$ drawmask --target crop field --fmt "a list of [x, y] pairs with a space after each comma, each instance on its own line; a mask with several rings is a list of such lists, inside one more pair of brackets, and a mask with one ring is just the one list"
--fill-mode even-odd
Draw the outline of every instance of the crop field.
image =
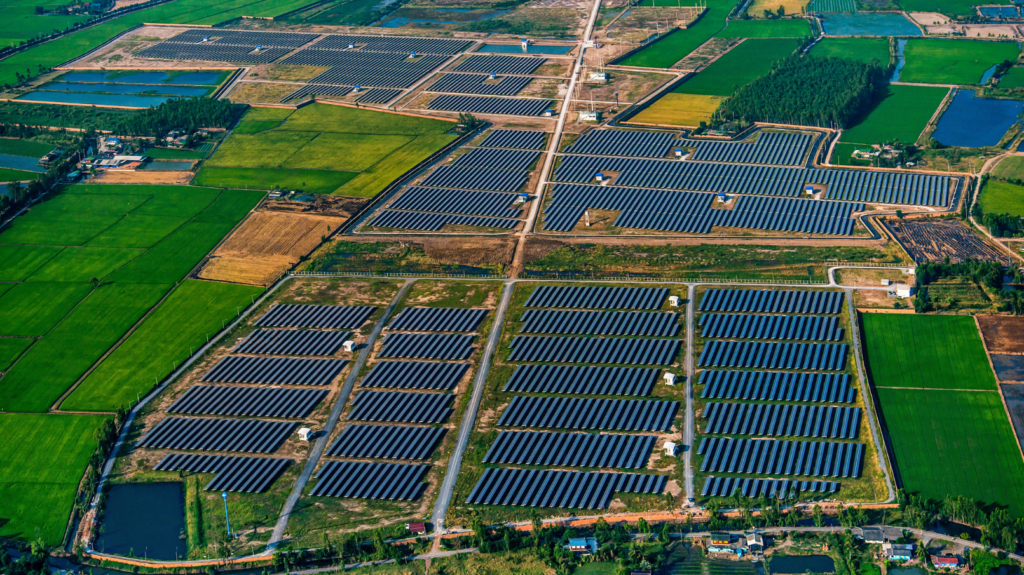
[[251, 302], [251, 298], [262, 293], [263, 288], [203, 281], [190, 280], [185, 282], [151, 315], [138, 327], [136, 331], [75, 389], [60, 406], [67, 411], [110, 411], [127, 404], [138, 394], [145, 394], [161, 379], [172, 371], [175, 364], [179, 364], [191, 354], [190, 350], [205, 343], [208, 335], [215, 333], [220, 329], [223, 320], [234, 318], [239, 307], [244, 307]]
[[34, 341], [32, 338], [0, 338], [0, 372], [6, 370]]
[[1017, 185], [990, 179], [986, 183], [978, 199], [984, 213], [997, 214], [1009, 214], [1024, 218], [1024, 186]]
[[0, 418], [0, 433], [5, 439], [0, 449], [4, 472], [0, 485], [0, 536], [30, 540], [41, 538], [48, 545], [58, 544], [62, 539], [77, 488], [88, 460], [97, 446], [93, 435], [106, 417], [100, 416], [13, 414], [2, 414]]
[[667, 93], [628, 121], [631, 122], [649, 124], [694, 127], [698, 127], [702, 121], [709, 122], [712, 116], [724, 98], [719, 96], [672, 93]]
[[[726, 0], [712, 0], [707, 3], [707, 9], [697, 22], [686, 29], [676, 31], [660, 39], [646, 48], [617, 63], [626, 66], [633, 66], [657, 68], [668, 68], [692, 52], [718, 33], [724, 27], [726, 19], [734, 4]], [[645, 1], [639, 5], [654, 5]]]
[[781, 5], [786, 15], [803, 14], [806, 10], [809, 0], [753, 0], [747, 10], [747, 14], [753, 17], [762, 17], [764, 14], [764, 10], [770, 10], [775, 14]]
[[675, 89], [676, 93], [720, 96], [724, 97], [732, 95], [735, 90], [749, 83], [770, 71], [773, 63], [792, 54], [801, 41], [793, 39], [754, 39], [744, 41], [696, 75]]
[[23, 246], [0, 244], [0, 281], [23, 281], [48, 261], [61, 252], [63, 248], [59, 246]]
[[909, 83], [978, 84], [984, 72], [992, 66], [1007, 60], [1014, 61], [1020, 55], [1020, 50], [1015, 43], [966, 40], [924, 39], [910, 39], [907, 44], [904, 51], [906, 63], [900, 74], [900, 81]]
[[14, 181], [25, 182], [33, 180], [40, 174], [34, 172], [4, 168], [0, 168], [0, 183], [10, 182]]
[[1009, 156], [1000, 161], [992, 170], [992, 175], [997, 178], [1010, 179], [1024, 179], [1024, 157], [1016, 156]]
[[333, 193], [346, 196], [370, 197], [382, 190], [395, 179], [456, 137], [445, 133], [454, 126], [449, 122], [320, 104], [315, 104], [286, 115], [255, 108], [243, 117], [241, 124], [250, 128], [228, 138], [198, 174], [196, 184], [216, 186], [269, 189], [275, 186], [319, 193]]
[[23, 41], [32, 39], [40, 35], [46, 35], [58, 30], [62, 30], [69, 26], [86, 21], [90, 17], [83, 15], [35, 14], [35, 3], [23, 2], [11, 2], [4, 6], [4, 18], [0, 23], [0, 47], [14, 46]]
[[799, 18], [795, 19], [765, 20], [732, 20], [717, 36], [724, 38], [800, 38], [810, 36], [811, 32], [810, 26], [807, 20]]
[[863, 314], [861, 319], [864, 327], [865, 350], [870, 374], [876, 387], [889, 387], [931, 389], [996, 390], [996, 383], [973, 318], [968, 316], [934, 316]]
[[1015, 66], [1009, 69], [999, 80], [998, 86], [1001, 88], [1010, 89], [1020, 88], [1024, 87], [1024, 67]]
[[[889, 431], [899, 473], [906, 491], [941, 501], [947, 496], [961, 495], [987, 503], [995, 503], [1008, 506], [1011, 514], [1018, 517], [1024, 514], [1024, 492], [1019, 488], [1024, 480], [1024, 463], [1014, 438], [1013, 430], [997, 391], [914, 390], [879, 388], [877, 392], [885, 425]], [[958, 416], [954, 418], [945, 416], [950, 406], [956, 406]], [[942, 331], [929, 332], [941, 340]], [[990, 375], [991, 370], [986, 363], [982, 368]]]
[[0, 335], [17, 336], [42, 336], [61, 320], [78, 302], [88, 294], [92, 286], [86, 283], [39, 283], [19, 283], [0, 297]]
[[817, 43], [811, 50], [810, 55], [818, 57], [839, 57], [852, 59], [864, 62], [869, 62], [876, 60], [884, 66], [891, 61], [889, 42], [888, 38], [825, 38]]
[[857, 124], [843, 132], [840, 142], [871, 145], [898, 140], [900, 143], [911, 144], [916, 141], [948, 92], [948, 88], [919, 86], [889, 85], [886, 97], [874, 107], [868, 115]]

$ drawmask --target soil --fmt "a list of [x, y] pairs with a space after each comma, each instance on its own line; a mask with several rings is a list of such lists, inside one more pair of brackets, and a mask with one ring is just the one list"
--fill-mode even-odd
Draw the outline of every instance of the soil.
[[932, 12], [911, 12], [909, 14], [912, 19], [918, 23], [925, 26], [942, 25], [947, 23], [951, 20], [943, 14]]
[[887, 292], [879, 290], [855, 290], [853, 293], [854, 301], [854, 305], [857, 309], [894, 308], [895, 300], [888, 297]]
[[987, 349], [990, 354], [1024, 354], [1024, 317], [1016, 316], [1004, 316], [978, 315], [976, 318], [981, 328]]
[[1009, 355], [991, 354], [990, 359], [992, 362], [997, 379], [1002, 382], [1024, 383], [1024, 356], [1018, 355]]
[[1000, 387], [1015, 431], [1018, 439], [1018, 444], [1024, 442], [1024, 385], [1020, 384], [1001, 384]]
[[947, 24], [945, 25], [927, 26], [926, 28], [928, 35], [945, 35], [962, 32], [965, 37], [972, 38], [976, 37], [987, 38], [1002, 38], [1019, 39], [1024, 37], [1019, 26], [1008, 24], [977, 24], [967, 25]]
[[163, 184], [184, 185], [189, 183], [193, 178], [195, 174], [188, 170], [165, 171], [156, 171], [140, 170], [138, 171], [106, 171], [89, 180], [96, 183], [111, 184]]

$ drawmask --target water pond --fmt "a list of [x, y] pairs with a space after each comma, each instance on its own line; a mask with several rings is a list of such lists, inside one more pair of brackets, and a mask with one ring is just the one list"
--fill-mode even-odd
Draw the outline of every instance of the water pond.
[[936, 521], [930, 528], [931, 531], [959, 538], [964, 534], [968, 534], [969, 538], [974, 541], [980, 541], [982, 533], [980, 529], [960, 523], [949, 521]]
[[4, 168], [28, 171], [40, 173], [45, 172], [43, 168], [37, 165], [38, 159], [24, 156], [0, 153], [0, 168]]
[[888, 575], [928, 575], [927, 571], [921, 569], [917, 567], [901, 567], [888, 570]]
[[993, 76], [995, 72], [998, 65], [993, 65], [984, 72], [979, 83], [983, 85], [989, 82]]
[[138, 108], [145, 108], [157, 106], [176, 97], [173, 96], [149, 96], [122, 94], [106, 94], [36, 91], [16, 98], [20, 101], [103, 106]]
[[189, 72], [171, 78], [167, 72], [141, 72], [133, 74], [121, 75], [115, 72], [71, 72], [58, 79], [63, 82], [93, 82], [149, 84], [203, 85], [217, 85], [224, 72]]
[[119, 484], [111, 486], [108, 496], [102, 534], [94, 547], [103, 552], [124, 555], [131, 553], [140, 558], [174, 560], [187, 554], [186, 542], [182, 535], [185, 529], [184, 498], [181, 484], [177, 482], [139, 483]]
[[[526, 53], [545, 54], [567, 54], [575, 47], [571, 46], [541, 45], [530, 44], [527, 49]], [[486, 44], [476, 51], [482, 53], [523, 53], [521, 45], [517, 44]]]
[[826, 574], [835, 573], [835, 565], [833, 559], [824, 555], [811, 555], [807, 556], [772, 556], [768, 564], [769, 571], [774, 575], [814, 573], [819, 573]]
[[1006, 132], [1013, 126], [1024, 108], [1024, 101], [978, 98], [973, 90], [960, 90], [941, 117], [933, 137], [941, 143], [949, 146], [972, 147], [995, 146]]
[[40, 86], [41, 90], [73, 92], [84, 92], [120, 94], [143, 94], [147, 93], [180, 96], [206, 96], [211, 88], [201, 87], [167, 86], [110, 83], [95, 83], [87, 84], [81, 83], [53, 82]]
[[842, 36], [923, 36], [922, 30], [901, 14], [889, 13], [829, 13], [824, 16], [822, 23], [826, 34]]
[[892, 76], [889, 82], [897, 82], [901, 71], [906, 64], [904, 52], [908, 39], [897, 39], [897, 56], [896, 65]]
[[1008, 18], [1019, 18], [1020, 14], [1016, 6], [983, 6], [978, 8], [981, 15], [987, 18], [993, 19]]

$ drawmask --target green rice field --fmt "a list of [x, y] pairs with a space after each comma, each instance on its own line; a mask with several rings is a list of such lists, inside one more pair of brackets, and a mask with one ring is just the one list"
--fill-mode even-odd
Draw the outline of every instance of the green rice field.
[[1009, 69], [999, 80], [998, 87], [1006, 89], [1024, 88], [1024, 68], [1016, 66]]
[[800, 38], [810, 36], [811, 30], [808, 21], [801, 18], [766, 20], [737, 20], [729, 21], [727, 25], [717, 36], [724, 38]]
[[992, 66], [1006, 60], [1015, 61], [1021, 52], [1016, 43], [972, 40], [927, 39], [909, 39], [904, 51], [906, 63], [900, 74], [900, 81], [910, 83], [965, 84], [978, 84], [984, 72]]
[[[87, 21], [89, 15], [45, 14], [36, 14], [35, 7], [37, 3], [24, 0], [15, 0], [10, 2], [5, 2], [4, 9], [4, 17], [0, 22], [0, 47], [16, 46], [23, 41], [50, 34], [57, 30], [63, 30], [69, 26]], [[57, 7], [49, 5], [51, 9]]]
[[984, 213], [999, 214], [1009, 214], [1024, 218], [1024, 186], [1017, 185], [992, 179], [989, 179], [985, 184], [979, 197], [978, 201]]
[[0, 153], [16, 155], [36, 158], [40, 158], [54, 149], [53, 145], [28, 139], [6, 138], [0, 136]]
[[896, 141], [906, 144], [914, 143], [922, 133], [950, 89], [942, 87], [910, 86], [903, 85], [889, 85], [887, 94], [862, 121], [843, 132], [840, 142], [855, 143], [868, 145]]
[[14, 362], [35, 340], [31, 338], [9, 338], [0, 338], [0, 372], [4, 371], [14, 363]]
[[19, 283], [0, 297], [0, 335], [17, 336], [42, 336], [70, 312], [73, 307], [91, 291], [92, 285], [85, 283], [40, 283]]
[[1024, 179], [1024, 157], [1016, 156], [1009, 156], [999, 161], [993, 169], [992, 174], [995, 178], [1012, 179]]
[[768, 73], [775, 62], [792, 54], [799, 45], [800, 41], [795, 39], [752, 39], [743, 42], [721, 57], [699, 73], [676, 88], [673, 92], [689, 94], [724, 96], [730, 96], [737, 89]]
[[891, 60], [889, 41], [887, 38], [834, 38], [830, 37], [819, 41], [810, 51], [811, 55], [817, 57], [841, 57], [866, 62], [878, 61], [881, 65], [885, 66], [889, 64]]
[[73, 415], [1, 414], [0, 419], [0, 433], [5, 439], [0, 446], [0, 461], [4, 461], [0, 485], [0, 536], [33, 541], [40, 538], [47, 545], [58, 545], [63, 538], [76, 492], [89, 459], [96, 448], [95, 432], [106, 417], [97, 415]]
[[[728, 15], [735, 3], [725, 0], [708, 0], [707, 9], [698, 21], [684, 30], [675, 31], [661, 38], [647, 47], [616, 63], [621, 65], [657, 68], [668, 68], [692, 52], [723, 29]], [[652, 5], [650, 0], [646, 0], [639, 5]], [[666, 1], [665, 5], [677, 5]]]
[[233, 133], [207, 162], [196, 178], [196, 184], [209, 186], [270, 189], [274, 187], [358, 197], [372, 197], [407, 171], [457, 137], [446, 133], [455, 126], [450, 122], [314, 103], [289, 114], [270, 113], [257, 109], [248, 112], [240, 122], [253, 128]]
[[43, 265], [62, 251], [64, 247], [58, 246], [23, 246], [7, 244], [0, 244], [0, 281], [23, 281]]

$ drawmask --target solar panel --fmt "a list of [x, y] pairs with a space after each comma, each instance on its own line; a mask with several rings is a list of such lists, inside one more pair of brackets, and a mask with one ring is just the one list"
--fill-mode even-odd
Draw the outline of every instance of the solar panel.
[[[770, 474], [822, 477], [860, 477], [860, 463], [863, 458], [864, 444], [809, 441], [770, 440], [704, 437], [698, 449], [698, 454], [704, 456], [699, 470], [704, 473]], [[765, 465], [766, 458], [770, 458], [771, 464]]]
[[459, 95], [441, 95], [432, 99], [426, 108], [432, 110], [504, 115], [529, 116], [540, 116], [547, 110], [551, 109], [552, 104], [551, 100], [527, 99], [519, 99], [502, 97], [463, 96]]
[[540, 155], [539, 151], [483, 148], [476, 148], [456, 158], [452, 165], [460, 167], [471, 167], [528, 170], [536, 162]]
[[849, 375], [844, 373], [805, 373], [783, 372], [705, 370], [701, 372], [698, 384], [704, 386], [701, 398], [712, 399], [770, 400], [796, 402], [846, 403], [853, 403], [855, 399], [855, 389], [849, 385]]
[[523, 365], [518, 367], [504, 387], [504, 391], [543, 393], [561, 393], [577, 395], [604, 395], [645, 396], [650, 394], [662, 371], [655, 368], [636, 368], [542, 365]]
[[341, 349], [344, 342], [352, 335], [346, 332], [281, 329], [259, 329], [250, 334], [234, 349], [234, 353], [255, 354], [324, 356], [333, 355]]
[[431, 465], [415, 465], [403, 464], [329, 461], [317, 472], [317, 481], [309, 495], [342, 498], [377, 499], [387, 500], [415, 500], [420, 498], [427, 484], [423, 481]]
[[351, 93], [354, 88], [352, 85], [338, 85], [310, 83], [301, 86], [294, 91], [289, 93], [280, 99], [280, 102], [286, 102], [290, 100], [302, 98], [310, 95], [323, 96], [346, 96]]
[[643, 435], [569, 433], [501, 431], [484, 458], [485, 463], [528, 465], [542, 465], [599, 468], [625, 468], [636, 469], [645, 467], [657, 440], [657, 436]]
[[373, 425], [348, 425], [327, 451], [327, 455], [333, 457], [399, 459], [421, 460], [429, 457], [445, 435], [446, 429], [439, 427], [424, 427]]
[[738, 493], [745, 497], [757, 498], [764, 497], [784, 499], [792, 494], [805, 493], [813, 493], [830, 494], [839, 491], [840, 484], [836, 482], [814, 481], [794, 481], [782, 479], [756, 479], [709, 476], [705, 481], [701, 494], [702, 497], [727, 497]]
[[360, 387], [431, 390], [450, 390], [456, 387], [470, 367], [469, 363], [449, 363], [402, 361], [380, 361], [373, 366], [370, 372], [360, 383]]
[[489, 75], [477, 74], [445, 73], [424, 91], [429, 92], [488, 95], [499, 96], [513, 96], [519, 94], [533, 79], [526, 76], [496, 76], [492, 79]]
[[831, 370], [844, 370], [847, 351], [847, 344], [778, 343], [769, 342], [731, 341], [711, 340], [705, 346], [698, 361], [698, 366], [707, 367]]
[[185, 471], [195, 473], [214, 473], [214, 478], [203, 488], [208, 491], [224, 491], [254, 493], [261, 493], [266, 491], [293, 460], [289, 459], [255, 457], [207, 455], [172, 453], [165, 456], [153, 469], [159, 471]]
[[381, 104], [386, 104], [400, 95], [404, 91], [401, 89], [375, 88], [366, 91], [355, 100], [360, 103]]
[[492, 130], [483, 141], [479, 144], [481, 147], [498, 148], [526, 149], [531, 150], [543, 150], [545, 146], [545, 132], [541, 131], [519, 130]]
[[473, 342], [476, 336], [457, 334], [421, 334], [393, 333], [385, 336], [383, 347], [377, 356], [381, 358], [428, 359], [463, 360], [468, 359], [473, 353]]
[[860, 407], [851, 407], [750, 403], [724, 403], [712, 402], [705, 405], [700, 415], [708, 420], [703, 432], [709, 434], [804, 437], [839, 439], [853, 439], [857, 437], [861, 414]]
[[288, 422], [263, 421], [253, 420], [169, 417], [162, 420], [139, 441], [139, 446], [160, 449], [178, 449], [208, 451], [232, 451], [254, 453], [271, 453], [277, 450], [299, 424]]
[[370, 226], [381, 228], [408, 229], [430, 231], [439, 231], [447, 225], [454, 225], [489, 228], [506, 229], [515, 228], [521, 220], [461, 215], [412, 212], [385, 209], [380, 211], [370, 222]]
[[607, 509], [616, 493], [661, 494], [667, 483], [667, 477], [662, 475], [645, 475], [639, 474], [487, 468], [465, 501], [470, 504], [587, 509]]
[[431, 331], [454, 332], [475, 332], [486, 315], [488, 310], [484, 309], [410, 307], [402, 310], [390, 324], [389, 329], [399, 331]]
[[467, 72], [505, 74], [520, 74], [527, 75], [531, 74], [548, 61], [543, 58], [532, 56], [525, 57], [519, 56], [491, 55], [480, 54], [466, 57], [454, 70], [460, 72]]
[[634, 288], [539, 286], [532, 292], [524, 306], [530, 307], [610, 309], [659, 309], [668, 295], [668, 288]]
[[523, 361], [542, 362], [622, 364], [635, 365], [671, 365], [680, 351], [680, 341], [665, 339], [609, 338], [564, 337], [550, 336], [514, 336], [511, 342], [509, 360], [515, 362]]
[[354, 329], [362, 326], [374, 312], [376, 308], [371, 306], [343, 306], [321, 305], [291, 304], [276, 304], [255, 323], [260, 326], [272, 327], [314, 328], [329, 329]]
[[413, 186], [405, 190], [389, 207], [395, 210], [412, 210], [428, 212], [487, 216], [506, 218], [518, 218], [522, 216], [522, 210], [512, 206], [518, 195], [514, 193], [465, 190]]
[[346, 366], [348, 360], [328, 359], [272, 358], [228, 356], [222, 359], [208, 372], [202, 376], [201, 381], [208, 382], [262, 384], [311, 385], [328, 385]]
[[743, 312], [817, 314], [837, 314], [842, 311], [843, 291], [774, 290], [738, 289], [709, 289], [704, 294], [699, 307], [699, 311]]
[[739, 314], [712, 314], [702, 314], [699, 323], [702, 335], [707, 338], [726, 338], [792, 340], [839, 341], [843, 340], [843, 330], [839, 325], [839, 317], [833, 317]]
[[404, 36], [339, 34], [326, 35], [321, 41], [315, 43], [317, 48], [336, 50], [350, 50], [349, 44], [354, 44], [353, 50], [361, 52], [395, 52], [407, 55], [412, 52], [424, 54], [455, 55], [462, 51], [472, 43], [468, 40], [444, 38], [435, 38]]
[[683, 139], [680, 144], [694, 149], [691, 159], [697, 161], [782, 165], [797, 166], [803, 163], [815, 135], [806, 133], [758, 131], [754, 141], [722, 141]]
[[320, 402], [327, 397], [329, 391], [318, 389], [275, 388], [258, 388], [243, 386], [195, 385], [169, 407], [166, 412], [196, 415], [223, 415], [282, 418], [306, 418]]
[[613, 312], [599, 311], [532, 310], [526, 310], [521, 318], [522, 324], [521, 333], [568, 334], [633, 336], [656, 336], [671, 337], [677, 335], [679, 328], [679, 315], [674, 313]]
[[499, 418], [498, 426], [598, 430], [643, 431], [669, 431], [680, 404], [673, 401], [621, 400], [599, 399], [536, 397], [516, 396]]
[[450, 408], [454, 396], [450, 394], [366, 391], [360, 391], [352, 401], [354, 407], [348, 416], [348, 420], [384, 421], [414, 423], [441, 423], [455, 411]]
[[507, 192], [518, 192], [527, 182], [530, 174], [524, 170], [496, 169], [469, 167], [447, 166], [440, 166], [421, 183], [424, 187], [455, 188], [486, 191]]

